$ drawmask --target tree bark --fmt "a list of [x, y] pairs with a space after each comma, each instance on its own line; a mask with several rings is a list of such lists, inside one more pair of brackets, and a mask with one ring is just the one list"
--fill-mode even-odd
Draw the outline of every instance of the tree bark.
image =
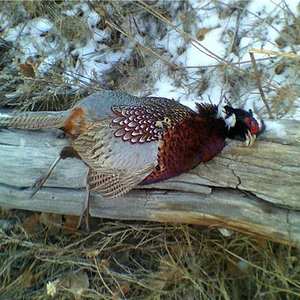
[[[90, 215], [98, 217], [133, 220], [147, 220], [163, 222], [175, 222], [197, 224], [213, 227], [223, 227], [282, 242], [295, 244], [300, 243], [300, 121], [279, 120], [281, 121], [268, 121], [266, 133], [258, 139], [252, 148], [247, 148], [237, 142], [229, 141], [223, 152], [208, 163], [200, 165], [188, 173], [160, 183], [146, 186], [141, 186], [122, 197], [117, 199], [105, 199], [95, 193], [90, 196]], [[85, 195], [85, 178], [88, 169], [79, 159], [68, 159], [61, 161], [44, 186], [33, 198], [28, 199], [31, 192], [30, 188], [38, 176], [42, 175], [68, 142], [68, 138], [58, 138], [58, 131], [38, 131], [0, 130], [0, 206], [7, 208], [15, 208], [64, 214], [79, 215], [82, 211]]]

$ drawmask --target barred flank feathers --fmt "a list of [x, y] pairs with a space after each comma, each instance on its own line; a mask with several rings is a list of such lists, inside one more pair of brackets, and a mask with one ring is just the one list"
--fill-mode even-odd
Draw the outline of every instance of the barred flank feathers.
[[8, 128], [27, 129], [36, 130], [34, 129], [53, 128], [58, 128], [63, 127], [64, 123], [70, 114], [70, 111], [48, 112], [14, 112], [0, 111], [0, 128]]

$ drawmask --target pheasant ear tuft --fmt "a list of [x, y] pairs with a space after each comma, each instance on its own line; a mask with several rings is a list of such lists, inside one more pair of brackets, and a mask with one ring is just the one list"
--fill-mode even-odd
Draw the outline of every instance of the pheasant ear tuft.
[[227, 127], [230, 128], [234, 127], [236, 123], [236, 117], [234, 113], [234, 109], [230, 106], [226, 104], [222, 103], [221, 102], [218, 106], [217, 114], [218, 118], [222, 119], [224, 120]]

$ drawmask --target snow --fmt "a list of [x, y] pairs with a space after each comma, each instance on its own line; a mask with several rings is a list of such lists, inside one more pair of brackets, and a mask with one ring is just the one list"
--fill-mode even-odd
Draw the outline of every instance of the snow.
[[48, 20], [44, 18], [38, 18], [34, 19], [30, 22], [24, 27], [23, 32], [27, 32], [26, 33], [31, 35], [32, 36], [41, 36], [41, 34], [49, 31], [53, 28], [53, 24]]
[[[276, 51], [297, 52], [298, 47], [279, 49], [275, 41], [280, 36], [280, 32], [286, 25], [286, 13], [298, 15], [298, 1], [266, 0], [253, 0], [239, 12], [245, 16], [237, 23], [238, 13], [234, 10], [230, 13], [225, 14], [225, 4], [212, 1], [204, 1], [190, 0], [186, 3], [195, 14], [195, 21], [187, 32], [183, 25], [182, 18], [179, 14], [170, 19], [178, 31], [170, 27], [168, 31], [160, 40], [157, 36], [162, 32], [157, 32], [157, 25], [145, 22], [142, 18], [132, 19], [128, 27], [132, 33], [128, 38], [123, 48], [112, 50], [103, 41], [109, 38], [109, 31], [97, 28], [97, 24], [104, 18], [86, 2], [79, 2], [70, 9], [66, 8], [63, 14], [67, 17], [76, 17], [80, 12], [91, 32], [85, 44], [79, 43], [71, 46], [65, 38], [50, 40], [45, 36], [50, 32], [55, 35], [56, 25], [46, 18], [40, 17], [9, 27], [13, 22], [7, 14], [0, 13], [2, 36], [5, 40], [16, 43], [17, 49], [22, 49], [20, 57], [17, 57], [22, 64], [29, 58], [43, 54], [37, 71], [40, 76], [50, 71], [53, 65], [60, 62], [64, 63], [65, 81], [73, 83], [76, 88], [75, 79], [79, 79], [80, 83], [90, 84], [96, 77], [101, 79], [120, 62], [125, 62], [132, 56], [132, 51], [136, 45], [148, 47], [173, 64], [183, 68], [172, 72], [167, 66], [163, 66], [163, 60], [159, 60], [153, 64], [153, 74], [157, 72], [156, 81], [149, 89], [152, 96], [157, 96], [173, 98], [194, 109], [194, 103], [202, 101], [218, 104], [229, 94], [229, 101], [236, 100], [247, 109], [258, 110], [264, 110], [264, 105], [255, 85], [246, 92], [241, 91], [238, 99], [230, 99], [230, 92], [224, 83], [223, 74], [215, 66], [220, 63], [220, 58], [224, 60], [253, 70], [248, 52], [252, 48]], [[292, 74], [275, 75], [269, 65], [270, 61], [266, 60], [264, 66], [269, 69], [270, 77], [269, 82], [275, 86], [285, 85], [287, 78], [293, 78]], [[238, 45], [240, 50], [237, 55], [231, 49], [230, 38], [237, 30], [243, 33]], [[197, 41], [197, 32], [202, 29], [207, 29], [203, 39]], [[208, 77], [207, 87], [199, 92], [198, 85]], [[254, 53], [256, 60], [268, 57], [264, 54]], [[300, 119], [300, 107], [292, 117]], [[179, 3], [170, 2], [170, 6], [178, 7]], [[106, 13], [111, 14], [110, 7], [106, 5]], [[232, 7], [237, 3], [230, 0]], [[272, 95], [274, 89], [270, 89], [269, 95]], [[277, 132], [283, 129], [273, 127]], [[143, 94], [143, 86], [138, 93]], [[179, 85], [177, 78], [182, 78]], [[72, 52], [68, 53], [71, 48], [75, 48]], [[271, 17], [272, 22], [266, 23]], [[183, 30], [187, 36], [182, 35]], [[291, 24], [294, 18], [290, 18]], [[139, 34], [144, 31], [145, 35]], [[188, 41], [189, 37], [194, 39]]]
[[13, 115], [2, 113], [0, 111], [0, 118], [11, 118], [12, 116]]
[[272, 133], [278, 136], [279, 137], [283, 136], [282, 137], [286, 136], [286, 133], [283, 126], [273, 121], [274, 122], [270, 122], [267, 120], [264, 121], [266, 126], [266, 131], [272, 131]]
[[0, 31], [2, 31], [9, 26], [11, 22], [10, 21], [9, 17], [4, 14], [0, 12]]
[[87, 17], [87, 22], [90, 27], [96, 26], [96, 24], [100, 21], [100, 17], [97, 13], [92, 11], [92, 12], [89, 13]]

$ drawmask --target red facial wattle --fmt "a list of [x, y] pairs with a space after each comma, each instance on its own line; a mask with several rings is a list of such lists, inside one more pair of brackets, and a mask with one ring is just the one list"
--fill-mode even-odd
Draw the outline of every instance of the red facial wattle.
[[248, 127], [251, 134], [255, 134], [255, 135], [259, 133], [260, 130], [259, 125], [257, 121], [254, 117], [246, 117], [245, 116], [244, 121]]

